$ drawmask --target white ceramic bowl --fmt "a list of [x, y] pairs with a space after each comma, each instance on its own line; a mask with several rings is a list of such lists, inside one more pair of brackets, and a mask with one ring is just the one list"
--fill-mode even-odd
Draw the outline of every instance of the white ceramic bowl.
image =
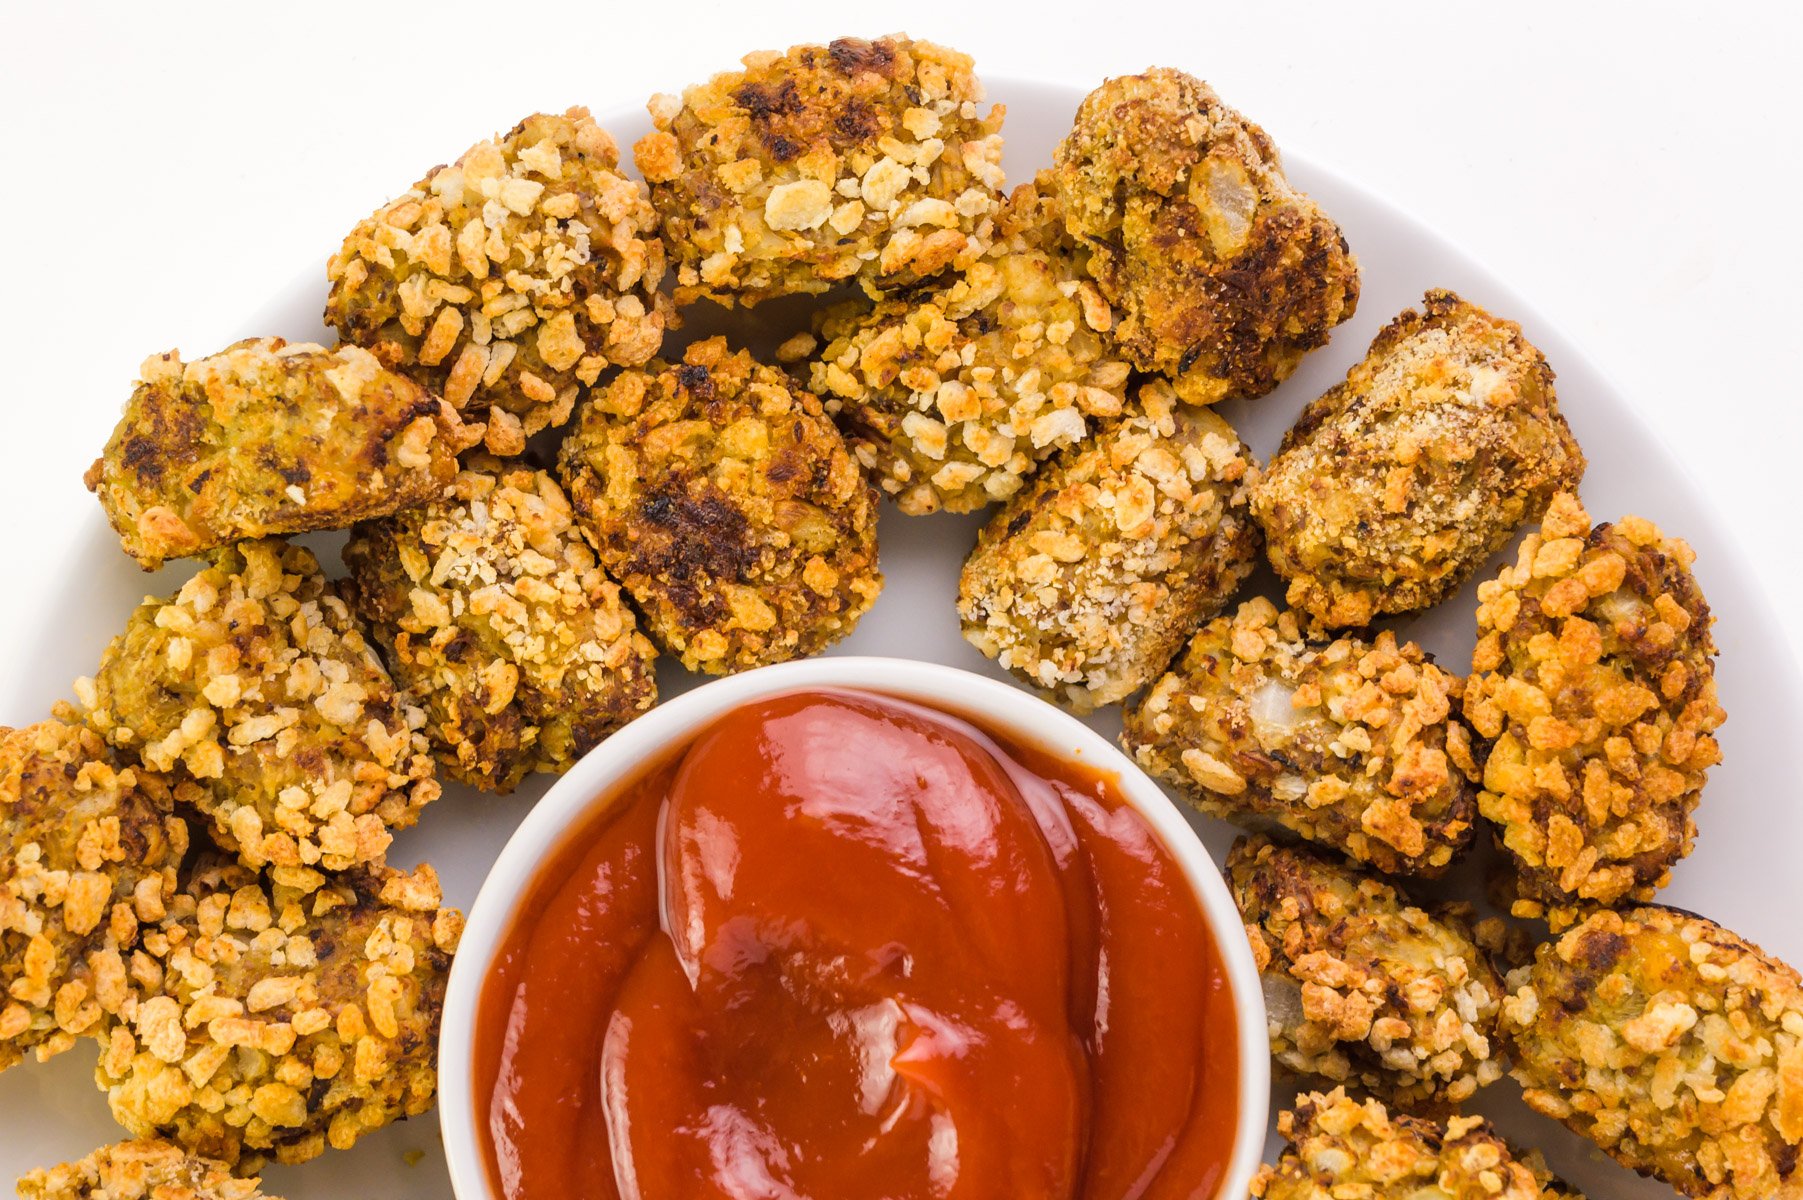
[[583, 757], [558, 781], [518, 827], [484, 883], [472, 910], [450, 978], [439, 1051], [439, 1118], [457, 1200], [495, 1200], [483, 1154], [472, 1071], [475, 1022], [482, 987], [523, 894], [541, 866], [607, 797], [663, 751], [689, 740], [722, 715], [755, 700], [804, 689], [856, 689], [913, 701], [965, 719], [1022, 745], [1115, 774], [1121, 795], [1154, 829], [1181, 868], [1199, 900], [1228, 976], [1237, 1028], [1238, 1066], [1237, 1126], [1230, 1158], [1217, 1197], [1242, 1197], [1262, 1154], [1269, 1113], [1269, 1057], [1263, 1000], [1257, 972], [1235, 907], [1218, 870], [1194, 831], [1163, 791], [1102, 736], [1056, 707], [1007, 684], [936, 664], [899, 659], [842, 657], [793, 662], [720, 679], [661, 704]]

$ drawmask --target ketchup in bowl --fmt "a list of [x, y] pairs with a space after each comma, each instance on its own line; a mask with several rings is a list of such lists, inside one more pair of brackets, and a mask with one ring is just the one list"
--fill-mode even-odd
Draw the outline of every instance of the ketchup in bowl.
[[507, 1200], [1035, 1198], [1112, 1199], [1212, 1196], [1233, 1147], [1238, 1064], [1229, 985], [1199, 903], [1174, 859], [1105, 776], [997, 741], [961, 720], [901, 702], [847, 691], [782, 695], [733, 711], [615, 795], [539, 873], [515, 916], [482, 992], [476, 1026], [475, 1075], [492, 1185]]

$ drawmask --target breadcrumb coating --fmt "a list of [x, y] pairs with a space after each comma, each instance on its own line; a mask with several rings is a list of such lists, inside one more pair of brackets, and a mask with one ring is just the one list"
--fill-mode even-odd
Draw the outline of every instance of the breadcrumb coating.
[[635, 145], [635, 161], [649, 185], [676, 268], [676, 302], [684, 305], [701, 298], [748, 305], [788, 293], [818, 294], [853, 278], [873, 297], [973, 265], [989, 243], [1005, 177], [1000, 166], [1002, 106], [981, 112], [984, 93], [968, 55], [896, 34], [871, 41], [855, 38], [746, 55], [743, 70], [719, 74], [677, 96], [657, 95], [647, 105], [656, 128]]
[[1767, 1200], [1803, 1196], [1799, 1146], [1803, 1139], [1803, 982], [1796, 971], [1707, 919], [1663, 908], [1643, 907], [1620, 911], [1595, 911], [1561, 937], [1540, 947], [1533, 968], [1512, 974], [1502, 1022], [1527, 1104], [1589, 1138], [1623, 1165], [1659, 1178], [1683, 1195], [1710, 1200]]
[[1358, 265], [1337, 225], [1284, 176], [1276, 146], [1262, 129], [1225, 104], [1207, 84], [1178, 70], [1157, 68], [1104, 82], [1081, 103], [1072, 130], [1055, 151], [1055, 176], [1069, 231], [1093, 251], [1088, 269], [1117, 314], [1113, 338], [1137, 368], [1170, 376], [1183, 399], [1198, 404], [1266, 394], [1291, 374], [1306, 351], [1325, 344], [1334, 326], [1352, 317], [1359, 294]]
[[437, 495], [456, 473], [456, 455], [480, 436], [441, 400], [410, 380], [386, 370], [367, 350], [263, 338], [242, 340], [214, 355], [185, 364], [175, 350], [150, 357], [105, 450], [83, 478], [97, 495], [125, 550], [148, 569], [244, 539], [344, 527], [357, 520], [383, 516]]
[[504, 136], [477, 143], [452, 165], [436, 167], [408, 191], [357, 225], [327, 266], [331, 286], [324, 318], [345, 340], [369, 347], [389, 366], [412, 375], [460, 410], [488, 414], [487, 445], [496, 454], [519, 454], [527, 435], [566, 423], [577, 399], [608, 367], [642, 365], [656, 354], [673, 316], [659, 285], [665, 272], [665, 252], [644, 187], [620, 174], [617, 145], [583, 107], [529, 116]]
[[508, 792], [530, 771], [559, 772], [655, 702], [654, 652], [615, 583], [606, 577], [575, 527], [570, 502], [552, 475], [477, 455], [468, 461], [447, 499], [354, 529], [343, 556], [353, 576], [348, 599], [370, 628], [399, 686], [426, 710], [425, 732], [449, 775], [487, 791]]
[[1273, 823], [1385, 872], [1437, 876], [1468, 846], [1474, 830], [1476, 771], [1469, 732], [1456, 713], [1462, 681], [1433, 662], [1420, 647], [1384, 630], [1371, 641], [1345, 636], [1328, 643], [1304, 641], [1297, 617], [1260, 596], [1198, 630], [1180, 662], [1126, 713], [1121, 743], [1141, 766], [1206, 813], [1253, 826]]
[[1305, 849], [1280, 846], [1261, 838], [1240, 838], [1227, 859], [1226, 872], [1262, 977], [1273, 1056], [1293, 1071], [1356, 1087], [1401, 1108], [1443, 1108], [1463, 1101], [1504, 1074], [1500, 1045], [1494, 1040], [1503, 985], [1462, 916], [1452, 912], [1428, 913], [1388, 883]]
[[87, 724], [154, 771], [178, 773], [186, 797], [210, 820], [215, 840], [290, 887], [318, 886], [320, 873], [381, 861], [395, 829], [407, 827], [440, 790], [423, 734], [424, 714], [399, 694], [311, 551], [279, 541], [247, 542], [217, 553], [215, 563], [190, 578], [174, 598], [145, 600], [106, 650], [96, 676], [75, 684]]
[[0, 1071], [20, 1061], [28, 1049], [42, 1060], [71, 1047], [78, 1036], [97, 1034], [104, 1014], [117, 1013], [128, 1000], [126, 958], [137, 944], [142, 924], [162, 920], [177, 889], [177, 869], [188, 846], [188, 832], [160, 781], [121, 765], [98, 736], [82, 726], [51, 720], [20, 729], [0, 728]]
[[1288, 603], [1327, 628], [1365, 627], [1378, 615], [1421, 610], [1445, 599], [1528, 520], [1538, 520], [1556, 491], [1576, 491], [1586, 463], [1557, 405], [1551, 368], [1514, 322], [1500, 320], [1446, 290], [1428, 291], [1421, 311], [1406, 310], [1385, 328], [1347, 378], [1310, 404], [1287, 434], [1252, 495], [1252, 510], [1263, 528], [1270, 564], [1288, 583]]
[[48, 1169], [37, 1169], [17, 1181], [20, 1200], [279, 1200], [262, 1191], [256, 1178], [235, 1178], [224, 1163], [183, 1153], [179, 1147], [158, 1138], [120, 1142], [97, 1150], [79, 1160]]
[[218, 1160], [246, 1174], [268, 1162], [301, 1163], [331, 1148], [347, 1149], [367, 1132], [428, 1110], [436, 1093], [437, 1038], [447, 976], [463, 923], [460, 913], [442, 907], [438, 877], [425, 865], [408, 874], [381, 865], [338, 874], [310, 894], [271, 884], [234, 863], [206, 863], [190, 879], [181, 912], [147, 936], [138, 972], [142, 992], [133, 1012], [111, 1029], [96, 1075], [116, 1119], [135, 1136], [166, 1138], [186, 1152]]
[[818, 323], [825, 347], [808, 366], [810, 385], [837, 418], [861, 461], [905, 513], [966, 512], [1013, 496], [1042, 459], [1088, 438], [1099, 420], [1121, 415], [1130, 367], [1106, 340], [1112, 313], [1084, 272], [1081, 253], [1066, 236], [1047, 178], [1017, 188], [1003, 212], [998, 240], [979, 262], [936, 290], [878, 303], [850, 301], [827, 310]]
[[1478, 638], [1464, 712], [1479, 735], [1492, 740], [1478, 805], [1519, 869], [1517, 916], [1546, 916], [1557, 925], [1569, 923], [1579, 905], [1648, 901], [1694, 844], [1694, 810], [1709, 767], [1721, 759], [1714, 733], [1726, 717], [1716, 697], [1711, 613], [1689, 568], [1695, 556], [1689, 546], [1636, 516], [1595, 527], [1575, 496], [1563, 492], [1551, 502], [1541, 530], [1525, 539], [1516, 563], [1479, 587]]
[[1524, 1155], [1495, 1134], [1482, 1118], [1454, 1115], [1443, 1121], [1403, 1114], [1392, 1115], [1378, 1099], [1355, 1101], [1339, 1087], [1328, 1093], [1306, 1093], [1278, 1117], [1278, 1132], [1288, 1143], [1276, 1164], [1262, 1167], [1252, 1183], [1251, 1194], [1260, 1200], [1544, 1200], [1573, 1195], [1568, 1189], [1555, 1191], [1537, 1156]]
[[690, 669], [717, 675], [817, 653], [848, 634], [879, 593], [875, 493], [815, 397], [794, 387], [786, 375], [715, 338], [690, 345], [681, 361], [623, 373], [587, 404], [560, 454], [560, 469], [582, 529], [598, 552], [602, 566], [635, 600], [651, 638]]
[[1135, 409], [1051, 461], [984, 526], [960, 576], [958, 605], [965, 638], [982, 652], [1077, 713], [1123, 700], [1162, 671], [1196, 625], [1222, 609], [1250, 571], [1258, 552], [1257, 530], [1245, 508], [1245, 488], [1257, 473], [1249, 452], [1226, 422], [1211, 411], [1180, 405], [1166, 385], [1143, 387]]

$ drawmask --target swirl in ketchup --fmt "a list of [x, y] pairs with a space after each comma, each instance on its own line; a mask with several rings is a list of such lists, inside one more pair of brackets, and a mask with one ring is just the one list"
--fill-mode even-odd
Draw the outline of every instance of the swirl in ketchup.
[[543, 870], [510, 929], [482, 995], [476, 1038], [477, 1083], [494, 1190], [508, 1199], [842, 1200], [1210, 1197], [1226, 1166], [1233, 1137], [1237, 1068], [1229, 987], [1198, 902], [1173, 858], [1105, 776], [1000, 744], [964, 722], [890, 699], [838, 692], [785, 695], [734, 711], [622, 792]]

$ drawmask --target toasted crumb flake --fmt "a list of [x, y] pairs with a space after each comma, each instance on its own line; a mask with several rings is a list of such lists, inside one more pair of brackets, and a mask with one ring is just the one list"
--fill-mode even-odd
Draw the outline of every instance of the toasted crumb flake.
[[225, 1163], [184, 1153], [179, 1147], [157, 1138], [117, 1143], [95, 1151], [78, 1161], [32, 1172], [18, 1181], [20, 1200], [277, 1200], [262, 1191], [256, 1178], [236, 1178]]

